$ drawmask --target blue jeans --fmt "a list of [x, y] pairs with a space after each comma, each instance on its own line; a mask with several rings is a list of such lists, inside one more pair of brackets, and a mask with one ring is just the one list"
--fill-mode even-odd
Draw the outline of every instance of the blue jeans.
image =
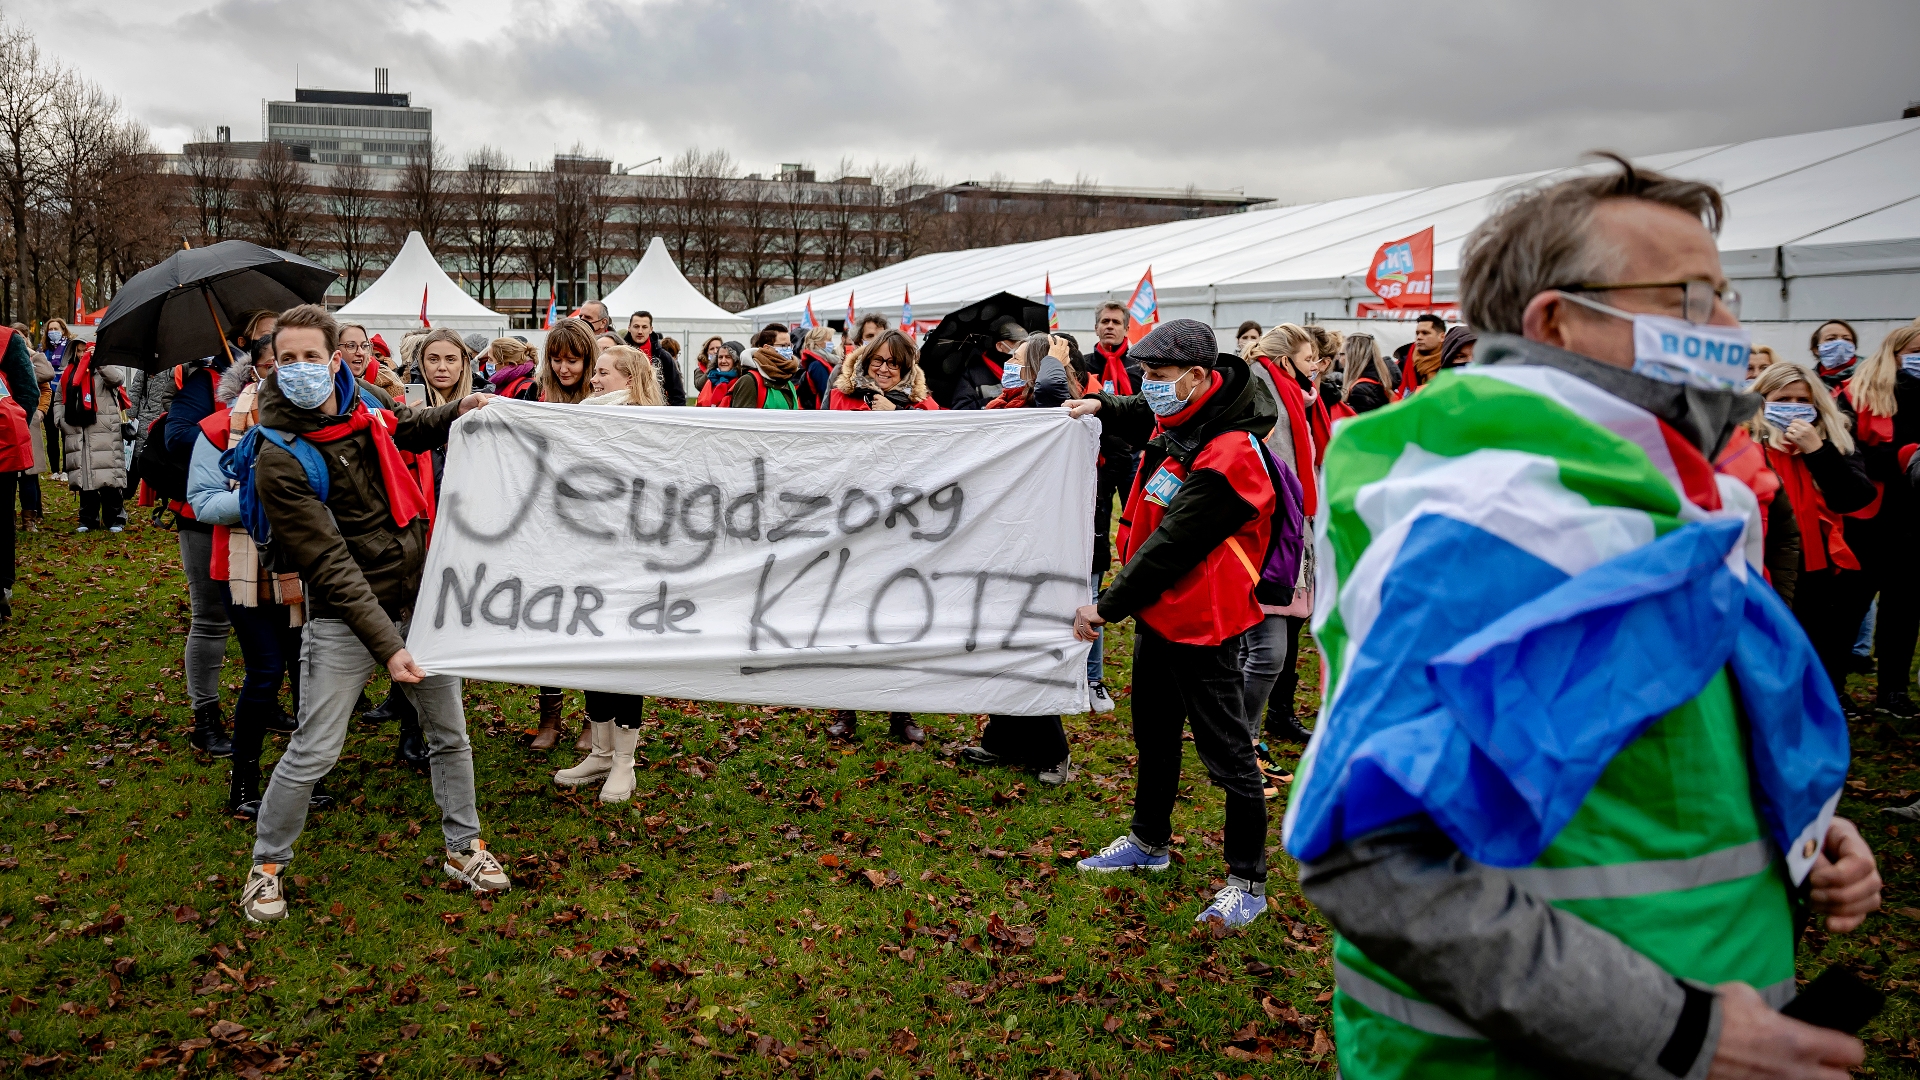
[[1872, 656], [1872, 648], [1878, 612], [1878, 598], [1876, 597], [1871, 603], [1865, 617], [1861, 623], [1852, 648], [1853, 655], [1863, 657]]

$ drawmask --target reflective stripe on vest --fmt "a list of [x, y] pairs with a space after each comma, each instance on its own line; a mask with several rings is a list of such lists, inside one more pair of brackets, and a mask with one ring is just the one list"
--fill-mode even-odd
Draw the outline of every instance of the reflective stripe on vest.
[[[1450, 1038], [1485, 1041], [1485, 1037], [1474, 1028], [1438, 1005], [1408, 997], [1360, 973], [1337, 958], [1332, 961], [1339, 992], [1376, 1013], [1427, 1034]], [[1797, 992], [1795, 981], [1791, 978], [1757, 990], [1769, 1007], [1778, 1010], [1793, 1000]]]
[[1527, 867], [1505, 871], [1517, 887], [1545, 901], [1619, 898], [1691, 889], [1745, 878], [1765, 870], [1776, 857], [1771, 843], [1763, 839], [1690, 858], [1574, 867]]

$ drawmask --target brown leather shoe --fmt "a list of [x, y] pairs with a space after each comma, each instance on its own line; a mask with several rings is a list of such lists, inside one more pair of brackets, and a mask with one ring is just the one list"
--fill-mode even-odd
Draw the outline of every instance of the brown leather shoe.
[[585, 753], [591, 753], [594, 749], [591, 724], [583, 724], [582, 734], [576, 742], [575, 750]]
[[835, 718], [825, 731], [830, 739], [850, 739], [855, 736], [857, 729], [857, 717], [855, 712], [851, 710], [839, 710], [834, 713]]
[[530, 744], [530, 748], [539, 751], [551, 750], [557, 743], [560, 733], [559, 728], [564, 697], [559, 693], [550, 694], [540, 693], [537, 699], [539, 718], [539, 726]]
[[902, 712], [889, 713], [890, 735], [895, 741], [917, 745], [924, 745], [927, 740], [925, 730], [913, 722], [910, 714]]

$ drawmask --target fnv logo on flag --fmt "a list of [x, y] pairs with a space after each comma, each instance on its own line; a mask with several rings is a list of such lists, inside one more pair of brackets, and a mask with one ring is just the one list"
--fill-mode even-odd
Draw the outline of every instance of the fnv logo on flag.
[[1130, 323], [1127, 336], [1129, 346], [1135, 344], [1149, 332], [1158, 321], [1157, 296], [1152, 276], [1152, 270], [1150, 265], [1138, 284], [1127, 306]]
[[1429, 227], [1411, 236], [1388, 242], [1380, 247], [1373, 258], [1366, 276], [1366, 285], [1390, 307], [1423, 306], [1430, 302], [1432, 293], [1434, 228]]
[[809, 330], [816, 327], [818, 323], [811, 305], [811, 297], [809, 296], [805, 302], [803, 313], [803, 317], [801, 325], [803, 329]]
[[903, 285], [903, 304], [901, 322], [903, 331], [911, 337], [913, 320], [910, 297], [910, 290]]

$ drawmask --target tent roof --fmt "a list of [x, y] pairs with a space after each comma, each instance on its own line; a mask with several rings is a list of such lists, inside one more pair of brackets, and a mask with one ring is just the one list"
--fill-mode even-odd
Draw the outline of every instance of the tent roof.
[[[1149, 265], [1162, 301], [1210, 294], [1220, 300], [1368, 296], [1362, 280], [1378, 245], [1434, 225], [1436, 275], [1447, 285], [1457, 271], [1463, 239], [1514, 185], [1600, 170], [1603, 164], [1586, 165], [1004, 246], [926, 255], [741, 313], [752, 320], [796, 318], [810, 295], [816, 312], [845, 311], [850, 291], [861, 310], [898, 311], [905, 288], [925, 315], [940, 314], [1002, 289], [1038, 299], [1049, 274], [1056, 301], [1082, 306], [1107, 297], [1124, 301]], [[1719, 244], [1731, 277], [1770, 277], [1780, 272], [1775, 253], [1791, 275], [1920, 269], [1920, 118], [1699, 148], [1638, 158], [1640, 165], [1720, 185], [1730, 210]]]
[[690, 284], [675, 264], [662, 239], [656, 235], [633, 271], [613, 291], [602, 298], [611, 319], [617, 324], [625, 321], [634, 311], [645, 310], [651, 313], [656, 325], [698, 323], [724, 324], [729, 328], [748, 326], [748, 320], [722, 308], [705, 297]]
[[489, 309], [474, 299], [441, 269], [419, 232], [410, 232], [400, 251], [379, 278], [337, 311], [338, 316], [374, 321], [390, 319], [417, 323], [424, 289], [429, 320], [438, 323], [443, 319], [484, 319], [489, 326], [504, 326], [506, 317]]

